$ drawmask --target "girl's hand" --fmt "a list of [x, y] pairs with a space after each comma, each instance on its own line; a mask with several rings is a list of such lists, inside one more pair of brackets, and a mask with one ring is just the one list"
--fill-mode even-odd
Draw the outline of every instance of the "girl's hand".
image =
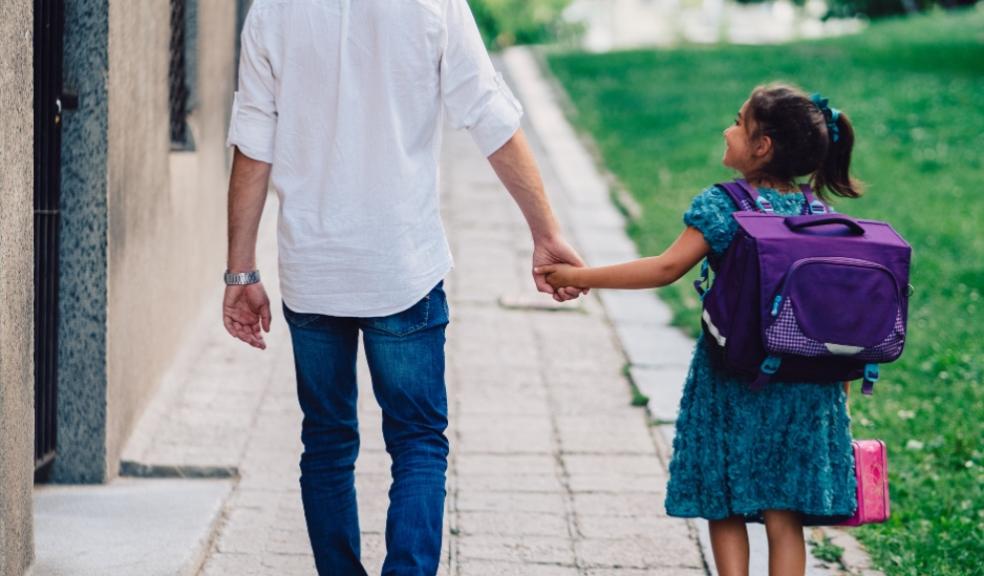
[[544, 274], [547, 283], [556, 290], [564, 288], [588, 288], [578, 284], [577, 277], [578, 268], [567, 264], [551, 264], [535, 267], [534, 272], [538, 274]]
[[574, 299], [583, 294], [587, 294], [588, 290], [580, 290], [569, 286], [559, 290], [547, 283], [544, 274], [536, 272], [536, 267], [557, 264], [566, 264], [576, 266], [583, 266], [584, 262], [573, 248], [561, 236], [543, 239], [535, 239], [532, 261], [534, 269], [533, 278], [538, 290], [542, 292], [551, 294], [556, 301], [562, 302]]

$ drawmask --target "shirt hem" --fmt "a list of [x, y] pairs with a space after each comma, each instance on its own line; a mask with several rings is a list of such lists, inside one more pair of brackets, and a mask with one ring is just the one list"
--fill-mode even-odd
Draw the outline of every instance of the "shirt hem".
[[414, 291], [411, 297], [398, 304], [363, 310], [356, 310], [344, 307], [318, 306], [306, 306], [289, 294], [289, 290], [285, 290], [281, 281], [282, 300], [292, 311], [300, 313], [310, 313], [336, 317], [363, 318], [373, 318], [389, 316], [407, 310], [426, 296], [444, 278], [448, 275], [453, 268], [452, 260], [448, 259], [445, 263], [435, 269], [435, 271], [424, 277], [427, 279], [425, 289]]

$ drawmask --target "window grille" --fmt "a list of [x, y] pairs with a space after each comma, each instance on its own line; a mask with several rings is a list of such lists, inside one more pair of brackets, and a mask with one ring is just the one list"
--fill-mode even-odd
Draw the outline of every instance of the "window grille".
[[63, 91], [64, 0], [34, 0], [34, 7], [34, 167], [35, 171], [34, 212], [35, 300], [34, 304], [35, 372], [35, 481], [43, 481], [49, 476], [57, 445], [58, 338], [60, 191], [62, 112], [77, 107], [77, 98]]
[[170, 20], [171, 27], [170, 48], [169, 83], [170, 140], [172, 149], [183, 150], [189, 149], [192, 145], [187, 123], [190, 93], [188, 78], [188, 60], [187, 41], [189, 37], [186, 0], [171, 0], [170, 5], [171, 9]]

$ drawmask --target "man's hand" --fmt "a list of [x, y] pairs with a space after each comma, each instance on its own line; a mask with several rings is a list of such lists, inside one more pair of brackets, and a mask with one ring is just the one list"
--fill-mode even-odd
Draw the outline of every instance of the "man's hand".
[[269, 299], [261, 282], [247, 285], [234, 285], [226, 287], [223, 304], [223, 323], [229, 334], [256, 348], [265, 349], [266, 347], [261, 330], [269, 333], [271, 317]]
[[554, 264], [566, 264], [577, 267], [584, 267], [584, 262], [573, 248], [562, 238], [553, 239], [535, 242], [533, 254], [533, 278], [538, 290], [545, 293], [552, 294], [555, 300], [559, 302], [571, 300], [588, 293], [588, 289], [584, 290], [566, 285], [559, 287], [553, 286], [547, 281], [546, 274], [535, 270], [539, 267]]

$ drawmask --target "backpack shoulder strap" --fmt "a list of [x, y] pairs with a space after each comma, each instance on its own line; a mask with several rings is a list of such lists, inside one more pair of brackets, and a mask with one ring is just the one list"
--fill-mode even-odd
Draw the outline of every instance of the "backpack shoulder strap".
[[[717, 183], [714, 186], [724, 191], [730, 198], [738, 209], [738, 211], [756, 211], [756, 205], [748, 190], [736, 181]], [[716, 271], [720, 257], [709, 253], [702, 264], [698, 279], [692, 282], [702, 301], [710, 288], [710, 280], [709, 271], [712, 269]]]
[[805, 215], [812, 214], [826, 214], [834, 211], [825, 203], [815, 196], [809, 184], [800, 184], [800, 188], [805, 200], [801, 214]]
[[742, 180], [737, 180], [729, 182], [715, 184], [715, 186], [723, 190], [731, 199], [738, 208], [738, 211], [758, 211], [759, 209], [755, 198], [751, 192], [747, 183]]

